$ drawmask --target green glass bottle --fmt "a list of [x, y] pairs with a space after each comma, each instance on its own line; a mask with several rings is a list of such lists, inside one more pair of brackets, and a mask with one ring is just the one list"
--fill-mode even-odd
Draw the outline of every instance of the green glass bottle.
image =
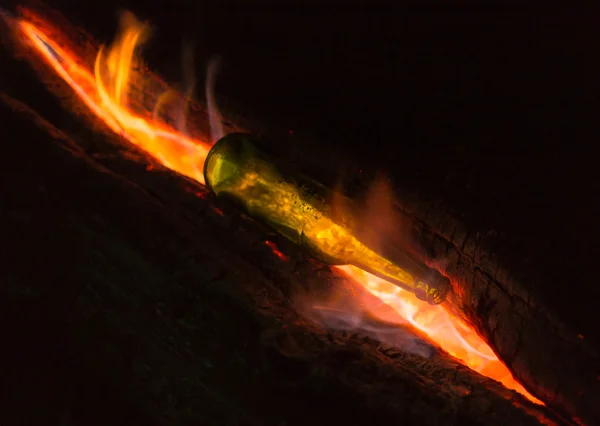
[[450, 288], [449, 280], [438, 272], [419, 262], [408, 254], [395, 249], [391, 257], [388, 250], [384, 256], [360, 241], [354, 231], [357, 223], [351, 214], [333, 216], [331, 202], [334, 196], [340, 198], [345, 197], [298, 173], [290, 172], [288, 168], [279, 164], [258, 150], [253, 136], [243, 133], [234, 133], [225, 136], [212, 147], [205, 161], [204, 174], [206, 183], [217, 196], [230, 199], [252, 217], [271, 227], [293, 242], [304, 247], [313, 255], [330, 264], [351, 264], [414, 293], [421, 299], [433, 304], [438, 304], [444, 301]]

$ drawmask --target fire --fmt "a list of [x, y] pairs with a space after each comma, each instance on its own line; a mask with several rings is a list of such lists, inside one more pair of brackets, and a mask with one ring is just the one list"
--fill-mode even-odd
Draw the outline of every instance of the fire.
[[[183, 130], [174, 128], [161, 119], [158, 112], [175, 92], [169, 91], [158, 97], [153, 109], [134, 108], [131, 97], [133, 82], [137, 87], [144, 86], [139, 68], [142, 63], [135, 53], [148, 37], [148, 27], [138, 21], [130, 14], [125, 14], [122, 20], [121, 34], [113, 45], [99, 48], [94, 65], [87, 64], [76, 55], [60, 45], [31, 21], [23, 19], [14, 22], [14, 27], [25, 41], [37, 51], [48, 65], [69, 85], [84, 104], [113, 131], [147, 152], [167, 167], [204, 184], [203, 166], [212, 143], [186, 135]], [[419, 300], [411, 293], [355, 267], [349, 266], [337, 267], [398, 313], [401, 317], [426, 334], [450, 354], [463, 361], [471, 368], [502, 383], [508, 388], [516, 390], [534, 402], [543, 404], [515, 381], [508, 369], [477, 334], [458, 319], [453, 317], [440, 306], [433, 306]], [[384, 309], [370, 313], [385, 320]], [[285, 255], [277, 250], [276, 254], [285, 261]], [[222, 134], [222, 129], [216, 128], [216, 134]], [[208, 100], [213, 103], [211, 92]], [[273, 244], [266, 242], [273, 249]]]
[[[134, 81], [137, 87], [144, 86], [141, 75], [136, 69], [142, 63], [136, 55], [137, 49], [147, 40], [148, 27], [138, 21], [130, 14], [125, 14], [122, 19], [122, 32], [116, 42], [108, 49], [102, 46], [98, 52], [92, 72], [75, 54], [62, 48], [56, 41], [51, 39], [32, 23], [25, 20], [19, 20], [16, 26], [60, 77], [70, 86], [89, 109], [113, 131], [150, 154], [167, 167], [204, 184], [203, 167], [211, 145], [205, 141], [188, 137], [184, 133], [173, 128], [158, 118], [159, 114], [148, 111], [136, 111], [132, 106], [129, 97]], [[165, 100], [165, 96], [161, 96], [154, 109], [158, 109]]]
[[[509, 370], [498, 358], [480, 336], [473, 330], [457, 318], [452, 316], [440, 305], [430, 305], [419, 300], [411, 293], [353, 266], [336, 266], [341, 270], [387, 305], [392, 307], [402, 318], [424, 333], [446, 351], [463, 362], [472, 369], [486, 376], [501, 382], [505, 386], [522, 394], [535, 403], [544, 404], [527, 392], [513, 377]], [[385, 321], [395, 321], [397, 317], [384, 314], [389, 311], [376, 309], [369, 313]]]

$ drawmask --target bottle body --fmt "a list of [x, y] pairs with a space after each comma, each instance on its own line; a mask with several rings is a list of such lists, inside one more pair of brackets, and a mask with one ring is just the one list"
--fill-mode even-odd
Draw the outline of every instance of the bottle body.
[[[277, 164], [257, 149], [252, 136], [241, 133], [234, 133], [224, 137], [213, 146], [206, 159], [204, 172], [206, 183], [216, 195], [232, 200], [252, 217], [266, 224], [293, 242], [304, 247], [315, 256], [330, 264], [352, 264], [414, 293], [420, 298], [433, 304], [442, 303], [449, 289], [449, 281], [437, 272], [418, 262], [406, 253], [398, 252], [392, 261], [361, 242], [353, 231], [355, 225], [352, 216], [334, 217], [331, 204], [333, 191], [314, 181]], [[343, 197], [340, 193], [335, 197]]]

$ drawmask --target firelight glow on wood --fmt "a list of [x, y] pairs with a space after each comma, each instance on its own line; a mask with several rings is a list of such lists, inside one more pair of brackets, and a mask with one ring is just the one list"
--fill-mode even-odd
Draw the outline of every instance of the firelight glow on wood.
[[[147, 27], [139, 22], [130, 14], [124, 18], [121, 34], [113, 45], [99, 50], [94, 65], [87, 63], [72, 50], [65, 47], [67, 39], [50, 23], [42, 20], [31, 13], [28, 18], [18, 19], [2, 13], [4, 20], [9, 20], [17, 38], [23, 46], [28, 46], [63, 80], [67, 83], [81, 101], [107, 126], [126, 140], [146, 151], [164, 165], [204, 184], [204, 166], [212, 144], [201, 138], [190, 136], [160, 120], [155, 112], [160, 103], [147, 110], [134, 110], [130, 105], [132, 80], [138, 78], [133, 68], [141, 63], [135, 55], [137, 46], [146, 40]], [[433, 306], [417, 299], [414, 293], [353, 266], [337, 266], [350, 277], [397, 311], [406, 320], [425, 333], [445, 350], [462, 360], [471, 368], [501, 382], [507, 387], [517, 391], [536, 403], [541, 403], [514, 380], [509, 370], [496, 356], [487, 344], [470, 328], [439, 306]], [[313, 230], [316, 234], [332, 231], [315, 225]], [[48, 28], [52, 28], [52, 32], [44, 31]], [[321, 255], [331, 255], [327, 251]]]

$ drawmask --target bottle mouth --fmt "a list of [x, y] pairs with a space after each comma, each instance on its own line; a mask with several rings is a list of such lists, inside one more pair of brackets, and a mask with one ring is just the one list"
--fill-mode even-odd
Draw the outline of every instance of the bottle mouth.
[[431, 285], [425, 282], [419, 280], [415, 280], [415, 295], [420, 299], [432, 305], [437, 305], [444, 302], [450, 290], [450, 283], [447, 277], [442, 276], [442, 277], [436, 280], [434, 285]]

